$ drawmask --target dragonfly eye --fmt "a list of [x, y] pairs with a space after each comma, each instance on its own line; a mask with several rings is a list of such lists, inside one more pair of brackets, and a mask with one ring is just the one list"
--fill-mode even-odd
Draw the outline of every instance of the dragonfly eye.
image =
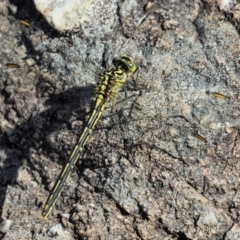
[[118, 67], [120, 66], [124, 69], [126, 73], [134, 73], [137, 67], [136, 66], [133, 60], [130, 56], [124, 55], [116, 57], [113, 60], [113, 62], [114, 66]]

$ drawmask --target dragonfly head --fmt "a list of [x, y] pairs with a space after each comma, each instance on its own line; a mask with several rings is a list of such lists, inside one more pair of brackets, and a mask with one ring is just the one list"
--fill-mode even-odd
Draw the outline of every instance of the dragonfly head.
[[132, 73], [134, 73], [137, 69], [137, 67], [132, 58], [126, 55], [121, 55], [123, 56], [119, 56], [112, 59], [114, 60], [112, 61], [114, 66], [117, 67], [121, 66], [125, 71], [127, 74]]

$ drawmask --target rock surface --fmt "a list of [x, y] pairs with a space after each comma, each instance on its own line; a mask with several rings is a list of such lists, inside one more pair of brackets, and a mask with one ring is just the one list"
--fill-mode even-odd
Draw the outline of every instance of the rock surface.
[[96, 32], [100, 33], [104, 31], [108, 31], [112, 29], [117, 26], [116, 14], [112, 14], [117, 12], [118, 2], [117, 0], [113, 1], [108, 1], [94, 0], [96, 1], [88, 0], [52, 0], [48, 1], [42, 0], [34, 0], [36, 7], [50, 25], [57, 30], [61, 32], [66, 31], [70, 31], [77, 28], [80, 28], [80, 26], [88, 32], [89, 24]]
[[[6, 2], [0, 3], [0, 53], [1, 57], [0, 92], [0, 171], [1, 221], [11, 221], [10, 229], [5, 234], [4, 239], [52, 239], [52, 233], [56, 232], [55, 239], [64, 239], [57, 232], [72, 239], [240, 239], [240, 196], [239, 192], [240, 168], [240, 139], [239, 74], [240, 70], [239, 5], [234, 6], [229, 13], [220, 11], [217, 1], [149, 1], [128, 0], [111, 2], [112, 10], [108, 12], [106, 25], [102, 22], [84, 23], [78, 31], [61, 34], [53, 30], [31, 5], [11, 5]], [[135, 80], [130, 77], [125, 90], [120, 92], [115, 106], [108, 105], [65, 188], [50, 217], [45, 221], [40, 218], [42, 208], [62, 166], [66, 161], [90, 113], [95, 95], [91, 87], [97, 80], [96, 74], [103, 68], [110, 67], [112, 58], [120, 54], [130, 54], [139, 66], [139, 72], [134, 76]], [[20, 24], [19, 19], [27, 19], [32, 23], [30, 27]], [[193, 136], [195, 132], [205, 137], [207, 144]], [[21, 68], [6, 68], [6, 63], [17, 63]], [[226, 99], [214, 97], [213, 92], [224, 94]]]

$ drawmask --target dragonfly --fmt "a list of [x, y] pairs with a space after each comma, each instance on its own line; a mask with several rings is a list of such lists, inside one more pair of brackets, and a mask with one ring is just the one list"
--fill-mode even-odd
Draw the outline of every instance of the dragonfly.
[[95, 90], [98, 94], [96, 98], [94, 107], [85, 127], [70, 155], [69, 159], [65, 165], [62, 169], [51, 191], [43, 209], [42, 214], [43, 219], [47, 219], [58, 199], [62, 191], [67, 180], [71, 174], [77, 161], [95, 126], [102, 114], [106, 106], [107, 102], [111, 99], [116, 100], [117, 94], [122, 85], [127, 81], [127, 76], [136, 72], [138, 68], [133, 59], [127, 55], [123, 55], [113, 58], [112, 63], [113, 63], [113, 67], [98, 74], [98, 78], [99, 80], [95, 87]]

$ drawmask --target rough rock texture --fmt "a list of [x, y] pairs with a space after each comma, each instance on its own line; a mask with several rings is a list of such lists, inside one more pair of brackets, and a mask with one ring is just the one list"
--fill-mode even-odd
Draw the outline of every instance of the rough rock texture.
[[71, 30], [74, 28], [80, 27], [80, 24], [85, 21], [91, 21], [95, 17], [98, 12], [96, 6], [101, 5], [101, 2], [104, 3], [104, 1], [80, 0], [46, 0], [48, 1], [40, 0], [34, 0], [35, 5], [38, 11], [41, 12], [50, 25], [51, 25], [56, 29], [60, 31]]
[[[60, 34], [51, 29], [31, 5], [16, 5], [5, 2], [0, 2], [0, 54], [1, 58], [0, 81], [0, 198], [3, 239], [54, 239], [87, 239], [240, 239], [240, 193], [239, 189], [240, 173], [240, 111], [239, 98], [240, 80], [239, 4], [229, 12], [220, 12], [216, 1], [143, 1], [116, 1], [115, 11], [109, 12], [107, 25], [104, 31], [95, 24], [83, 24], [79, 31]], [[120, 92], [115, 106], [109, 105], [94, 132], [49, 219], [45, 221], [40, 218], [41, 211], [51, 188], [76, 141], [90, 113], [95, 95], [91, 87], [97, 80], [97, 73], [103, 68], [110, 66], [112, 58], [120, 54], [131, 54], [139, 67], [139, 72], [129, 80], [124, 91]], [[19, 19], [28, 19], [33, 26], [27, 27], [19, 23]], [[212, 96], [213, 91], [228, 96], [225, 100]], [[6, 68], [5, 63], [16, 63], [22, 68]], [[207, 143], [193, 136], [196, 131], [204, 137]], [[5, 226], [7, 222], [11, 224], [9, 229]]]

